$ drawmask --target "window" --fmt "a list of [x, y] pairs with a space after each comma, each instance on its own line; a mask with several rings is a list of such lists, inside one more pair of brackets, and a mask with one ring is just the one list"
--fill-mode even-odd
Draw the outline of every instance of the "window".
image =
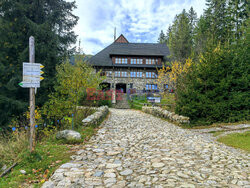
[[142, 77], [142, 72], [137, 72], [137, 77]]
[[130, 72], [130, 77], [133, 77], [131, 78], [136, 77], [141, 78], [142, 76], [142, 72], [137, 72], [133, 71], [135, 72]]
[[115, 71], [115, 77], [127, 77], [127, 72], [123, 71]]
[[146, 78], [151, 78], [152, 77], [152, 73], [150, 72], [146, 72]]
[[158, 76], [154, 71], [153, 74], [153, 78], [158, 78]]
[[136, 58], [131, 58], [131, 63], [129, 64], [142, 64], [143, 63], [143, 59], [138, 59], [140, 58], [134, 59]]
[[157, 78], [157, 74], [154, 72], [146, 72], [146, 78]]
[[146, 84], [146, 90], [157, 90], [157, 85], [155, 84]]
[[127, 72], [121, 72], [121, 77], [127, 77]]
[[146, 64], [157, 64], [158, 63], [158, 59], [146, 59]]
[[112, 77], [112, 71], [106, 71], [106, 73], [105, 73], [107, 77]]
[[115, 63], [118, 64], [127, 64], [127, 58], [115, 58]]

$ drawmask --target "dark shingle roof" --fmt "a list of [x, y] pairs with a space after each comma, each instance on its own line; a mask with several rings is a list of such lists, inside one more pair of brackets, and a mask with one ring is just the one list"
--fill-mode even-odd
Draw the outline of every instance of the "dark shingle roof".
[[112, 62], [111, 56], [114, 55], [138, 56], [150, 56], [163, 57], [167, 58], [170, 54], [169, 50], [166, 44], [152, 43], [112, 43], [112, 44], [108, 46], [91, 58], [89, 60], [90, 64], [94, 66], [115, 66]]

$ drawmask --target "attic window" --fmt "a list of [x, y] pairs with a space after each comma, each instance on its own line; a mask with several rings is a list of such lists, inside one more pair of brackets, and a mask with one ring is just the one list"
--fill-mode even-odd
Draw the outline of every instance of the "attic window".
[[143, 63], [143, 59], [137, 59], [131, 58], [131, 64], [142, 64]]
[[118, 64], [127, 64], [127, 58], [115, 58], [115, 63]]
[[159, 59], [146, 59], [146, 64], [157, 64], [158, 60]]

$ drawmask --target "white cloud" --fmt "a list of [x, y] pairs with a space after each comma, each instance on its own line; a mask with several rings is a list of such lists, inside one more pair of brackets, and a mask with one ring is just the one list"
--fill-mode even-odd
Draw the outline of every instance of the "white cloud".
[[84, 52], [88, 54], [94, 54], [113, 42], [114, 27], [117, 27], [117, 37], [122, 33], [131, 42], [156, 42], [161, 29], [166, 32], [168, 27], [172, 22], [176, 14], [178, 14], [184, 9], [189, 10], [192, 5], [199, 17], [202, 14], [205, 7], [205, 0], [75, 0], [78, 7], [73, 13], [80, 18], [77, 25], [74, 30], [81, 41]]

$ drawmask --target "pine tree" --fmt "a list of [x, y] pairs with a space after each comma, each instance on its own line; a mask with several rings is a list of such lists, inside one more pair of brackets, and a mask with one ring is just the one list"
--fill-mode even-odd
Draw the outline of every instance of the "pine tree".
[[169, 36], [169, 46], [171, 54], [172, 60], [176, 60], [181, 62], [184, 63], [187, 58], [191, 55], [192, 43], [191, 29], [190, 22], [188, 16], [188, 15], [184, 9], [181, 14], [177, 15], [176, 16], [173, 24], [171, 28], [171, 33]]
[[166, 43], [166, 37], [162, 29], [158, 38], [158, 41], [157, 42], [162, 44]]
[[210, 25], [207, 19], [203, 16], [201, 16], [197, 23], [197, 26], [195, 27], [193, 36], [194, 40], [194, 45], [193, 49], [194, 57], [198, 57], [199, 55], [200, 54], [205, 51], [207, 45], [209, 41], [210, 35], [208, 31], [210, 26]]
[[188, 16], [190, 24], [192, 35], [193, 33], [195, 28], [198, 20], [197, 15], [198, 14], [194, 11], [193, 7], [191, 7], [188, 13]]
[[36, 97], [36, 104], [41, 105], [46, 101], [49, 93], [52, 91], [55, 72], [55, 67], [68, 55], [68, 51], [67, 51], [71, 44], [75, 42], [76, 36], [72, 30], [75, 25], [76, 25], [78, 18], [72, 14], [72, 10], [76, 7], [75, 2], [67, 2], [64, 0], [55, 0], [51, 1], [47, 0], [18, 0], [0, 0], [0, 78], [0, 126], [6, 125], [10, 120], [12, 118], [21, 114], [27, 109], [28, 103], [28, 90], [20, 87], [18, 83], [22, 81], [22, 62], [26, 62], [29, 60], [28, 47], [28, 42], [31, 35], [35, 36], [35, 55], [36, 63], [40, 63], [44, 65], [44, 75], [45, 79], [41, 82], [41, 86]]
[[213, 43], [217, 44], [218, 42], [222, 43], [226, 42], [228, 38], [228, 34], [229, 28], [227, 14], [227, 7], [226, 0], [219, 0], [221, 1], [215, 0], [207, 0], [207, 4], [205, 4], [209, 7], [205, 10], [204, 14], [205, 18], [210, 24], [209, 31], [211, 39], [213, 42]]
[[166, 41], [167, 45], [169, 45], [169, 41], [171, 34], [172, 27], [171, 24], [168, 28], [167, 32], [166, 33]]

